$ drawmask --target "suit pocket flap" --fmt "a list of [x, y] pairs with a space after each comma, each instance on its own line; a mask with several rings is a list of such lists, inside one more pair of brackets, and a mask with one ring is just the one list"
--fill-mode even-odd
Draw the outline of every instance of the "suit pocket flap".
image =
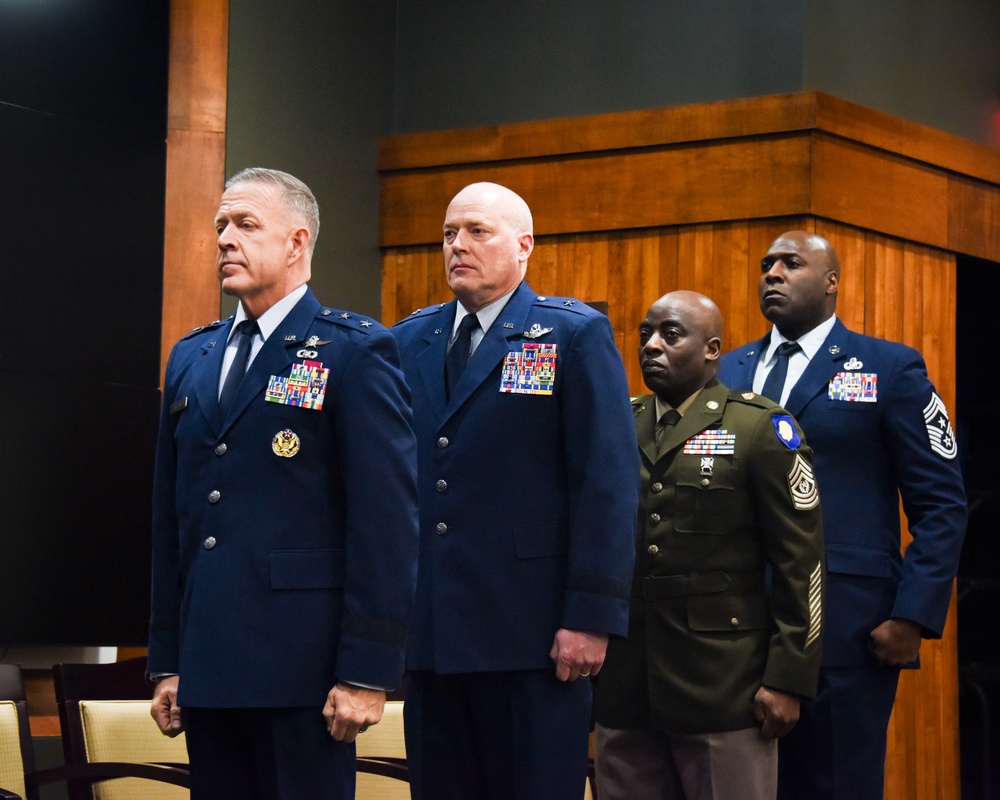
[[754, 630], [766, 629], [769, 625], [769, 615], [764, 597], [760, 594], [730, 595], [719, 594], [708, 596], [694, 596], [688, 598], [688, 628], [694, 631], [714, 632]]
[[897, 565], [889, 553], [881, 550], [854, 545], [834, 544], [828, 543], [826, 548], [827, 566], [828, 572], [879, 578], [896, 578]]
[[343, 550], [323, 549], [305, 550], [272, 551], [269, 556], [271, 589], [325, 589], [342, 587], [344, 583], [344, 554]]

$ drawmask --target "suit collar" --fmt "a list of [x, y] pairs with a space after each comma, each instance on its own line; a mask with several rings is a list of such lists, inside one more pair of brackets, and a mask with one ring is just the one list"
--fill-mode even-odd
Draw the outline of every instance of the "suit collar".
[[838, 318], [833, 328], [789, 394], [785, 406], [786, 410], [794, 416], [801, 414], [807, 404], [828, 386], [830, 380], [854, 354], [850, 351], [854, 344], [854, 336]]
[[722, 418], [728, 398], [729, 390], [714, 377], [702, 390], [686, 413], [674, 427], [664, 432], [662, 440], [657, 444], [655, 440], [655, 399], [651, 394], [643, 405], [645, 419], [636, 418], [636, 431], [641, 450], [651, 465], [655, 464], [693, 436], [716, 424]]

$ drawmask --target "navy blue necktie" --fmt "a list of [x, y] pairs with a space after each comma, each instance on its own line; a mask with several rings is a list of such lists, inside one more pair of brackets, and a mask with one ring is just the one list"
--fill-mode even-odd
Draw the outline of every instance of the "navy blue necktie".
[[220, 410], [223, 417], [225, 417], [241, 383], [247, 368], [253, 339], [259, 331], [259, 326], [255, 320], [243, 320], [237, 327], [234, 336], [237, 340], [236, 352], [223, 386], [219, 401]]
[[452, 393], [471, 356], [472, 333], [481, 326], [475, 314], [467, 314], [460, 323], [457, 337], [447, 355], [445, 372], [446, 376], [447, 396], [449, 400]]
[[780, 404], [787, 374], [789, 357], [802, 349], [797, 342], [784, 342], [778, 346], [776, 361], [765, 381], [761, 395], [775, 402]]

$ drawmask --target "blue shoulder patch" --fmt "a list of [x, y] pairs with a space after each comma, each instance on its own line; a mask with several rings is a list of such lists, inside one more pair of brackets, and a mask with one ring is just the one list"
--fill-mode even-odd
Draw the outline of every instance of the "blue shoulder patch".
[[801, 444], [801, 439], [796, 430], [792, 417], [787, 414], [772, 414], [771, 417], [775, 432], [779, 440], [787, 447], [791, 450], [797, 450]]

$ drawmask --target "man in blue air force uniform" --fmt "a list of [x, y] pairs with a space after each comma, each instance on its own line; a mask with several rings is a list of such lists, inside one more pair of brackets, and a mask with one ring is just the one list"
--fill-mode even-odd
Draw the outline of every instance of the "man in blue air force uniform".
[[[835, 316], [840, 267], [836, 254], [825, 238], [794, 230], [778, 237], [762, 260], [759, 287], [761, 311], [775, 326], [765, 338], [724, 355], [719, 378], [735, 389], [753, 389], [780, 403], [797, 419], [814, 450], [816, 477], [822, 493], [828, 579], [822, 666], [817, 698], [804, 705], [799, 725], [780, 743], [779, 798], [848, 798], [858, 800], [882, 798], [887, 729], [901, 667], [916, 666], [921, 639], [941, 637], [965, 529], [966, 506], [954, 435], [943, 403], [929, 380], [921, 354], [906, 346], [850, 332]], [[903, 558], [900, 554], [900, 495], [913, 538]]]
[[216, 220], [219, 274], [223, 290], [241, 301], [235, 318], [194, 331], [175, 345], [166, 373], [154, 488], [153, 580], [148, 669], [158, 680], [151, 713], [168, 736], [186, 730], [194, 798], [349, 798], [354, 796], [354, 738], [380, 718], [386, 691], [399, 685], [413, 596], [417, 556], [415, 451], [408, 397], [394, 339], [384, 328], [363, 316], [322, 307], [306, 285], [319, 222], [316, 200], [304, 183], [282, 172], [251, 168], [229, 179]]
[[453, 198], [445, 216], [443, 249], [448, 281], [457, 300], [415, 312], [393, 328], [412, 395], [418, 444], [421, 550], [417, 597], [407, 656], [411, 679], [406, 708], [407, 747], [413, 797], [428, 800], [480, 798], [580, 798], [584, 789], [591, 696], [588, 676], [601, 670], [609, 635], [625, 635], [634, 544], [638, 465], [624, 368], [607, 318], [574, 299], [538, 296], [523, 280], [533, 243], [531, 215], [522, 198], [496, 184], [472, 184]]

